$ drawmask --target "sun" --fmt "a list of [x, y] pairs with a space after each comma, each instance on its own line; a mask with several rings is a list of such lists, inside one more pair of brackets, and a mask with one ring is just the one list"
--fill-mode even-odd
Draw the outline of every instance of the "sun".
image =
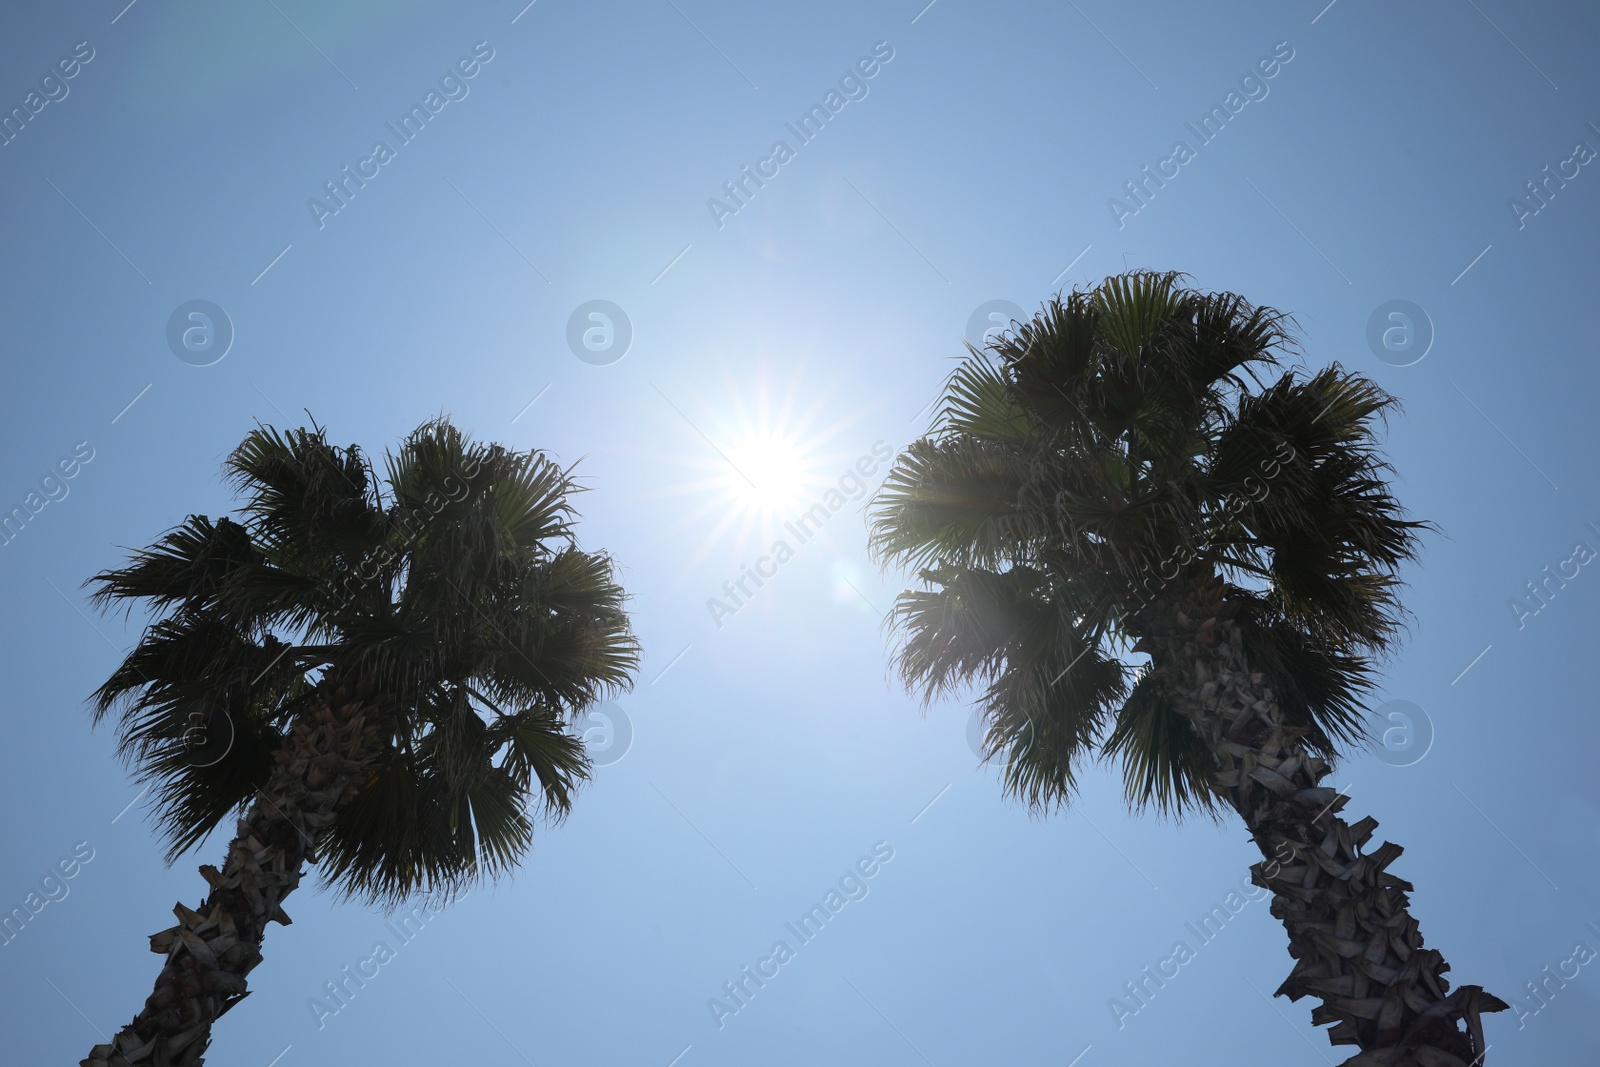
[[870, 406], [841, 395], [842, 385], [833, 381], [814, 391], [804, 388], [803, 363], [791, 367], [786, 384], [765, 366], [727, 375], [723, 388], [694, 391], [656, 387], [677, 425], [677, 442], [659, 456], [678, 466], [682, 477], [661, 481], [653, 492], [677, 501], [678, 516], [661, 530], [669, 538], [687, 535], [677, 579], [684, 582], [705, 559], [754, 559], [769, 551], [777, 538], [785, 536], [785, 525], [816, 505], [861, 450], [855, 439]]
[[748, 509], [784, 514], [800, 502], [812, 473], [802, 444], [764, 428], [729, 442], [727, 452], [729, 470], [725, 482], [729, 493]]

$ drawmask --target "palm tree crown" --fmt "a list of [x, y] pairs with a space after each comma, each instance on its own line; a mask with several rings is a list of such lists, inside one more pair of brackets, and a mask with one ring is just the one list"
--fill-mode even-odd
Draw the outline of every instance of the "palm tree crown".
[[1378, 422], [1395, 401], [1374, 384], [1335, 365], [1312, 374], [1290, 369], [1263, 383], [1293, 344], [1285, 316], [1235, 296], [1184, 289], [1179, 275], [1140, 272], [1108, 279], [1095, 290], [1058, 298], [983, 353], [972, 349], [948, 380], [933, 428], [903, 453], [874, 502], [872, 548], [881, 561], [916, 567], [925, 588], [902, 593], [891, 617], [905, 635], [896, 661], [903, 679], [927, 698], [976, 682], [989, 720], [988, 753], [1002, 758], [1006, 789], [1038, 808], [1067, 802], [1083, 758], [1097, 754], [1122, 758], [1130, 803], [1176, 814], [1214, 807], [1212, 754], [1186, 718], [1173, 710], [1160, 672], [1135, 662], [1156, 622], [1148, 608], [1171, 583], [1207, 573], [1224, 580], [1226, 599], [1261, 671], [1311, 748], [1325, 756], [1365, 735], [1361, 698], [1372, 687], [1372, 661], [1388, 647], [1401, 621], [1394, 573], [1414, 552], [1420, 523], [1407, 520], [1385, 484], [1386, 466], [1375, 451]]
[[311, 850], [328, 882], [347, 895], [392, 904], [413, 896], [449, 898], [475, 880], [505, 874], [530, 845], [536, 815], [563, 816], [589, 766], [581, 743], [565, 727], [602, 694], [628, 686], [639, 656], [608, 555], [581, 550], [574, 541], [573, 477], [542, 454], [473, 443], [444, 419], [418, 427], [386, 461], [381, 484], [369, 456], [354, 446], [332, 447], [322, 429], [254, 430], [225, 462], [226, 475], [244, 497], [237, 518], [191, 516], [125, 565], [91, 578], [97, 604], [144, 602], [155, 615], [137, 645], [95, 695], [96, 721], [115, 708], [121, 751], [152, 790], [156, 816], [174, 859], [251, 802], [273, 771], [296, 720], [318, 707], [319, 691], [337, 683], [381, 700], [376, 756]]

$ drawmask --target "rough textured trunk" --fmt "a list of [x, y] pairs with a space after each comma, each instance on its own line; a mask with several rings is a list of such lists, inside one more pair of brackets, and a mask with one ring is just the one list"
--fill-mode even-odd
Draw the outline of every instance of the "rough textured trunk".
[[378, 749], [377, 718], [370, 701], [329, 685], [319, 706], [297, 720], [276, 756], [276, 767], [240, 824], [221, 871], [207, 864], [199, 869], [212, 888], [198, 911], [177, 903], [178, 925], [150, 936], [151, 950], [167, 957], [142, 1011], [107, 1044], [97, 1045], [79, 1067], [199, 1067], [215, 1021], [247, 995], [246, 976], [262, 959], [260, 948], [268, 921], [291, 922], [280, 905], [299, 884], [314, 841], [358, 788]]
[[1361, 1048], [1344, 1067], [1481, 1067], [1485, 1047], [1480, 1012], [1505, 1010], [1506, 1003], [1471, 984], [1451, 990], [1443, 975], [1450, 967], [1437, 950], [1424, 948], [1418, 924], [1408, 910], [1409, 883], [1385, 871], [1403, 850], [1389, 841], [1362, 853], [1378, 823], [1369, 816], [1352, 825], [1338, 816], [1346, 798], [1320, 784], [1330, 767], [1305, 749], [1298, 729], [1285, 726], [1278, 702], [1260, 674], [1252, 673], [1239, 628], [1229, 617], [1220, 582], [1203, 581], [1161, 606], [1145, 640], [1176, 709], [1193, 722], [1219, 758], [1213, 790], [1241, 815], [1267, 861], [1252, 866], [1252, 882], [1274, 893], [1271, 912], [1285, 924], [1295, 967], [1276, 993], [1296, 1000], [1310, 993], [1324, 1002], [1312, 1011], [1313, 1025], [1332, 1024], [1329, 1041]]

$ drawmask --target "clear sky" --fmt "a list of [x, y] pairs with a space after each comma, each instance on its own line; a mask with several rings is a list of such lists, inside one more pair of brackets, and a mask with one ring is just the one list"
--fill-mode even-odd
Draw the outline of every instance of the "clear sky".
[[[1248, 902], [1204, 945], [1187, 928], [1237, 888], [1255, 854], [1240, 826], [1130, 818], [1109, 769], [1088, 774], [1078, 810], [1032, 819], [974, 758], [960, 701], [920, 711], [888, 677], [881, 615], [905, 579], [868, 563], [856, 474], [913, 439], [975, 313], [992, 300], [1025, 308], [1128, 267], [1169, 268], [1295, 314], [1309, 366], [1337, 361], [1370, 375], [1405, 402], [1387, 438], [1404, 503], [1442, 528], [1407, 574], [1413, 636], [1383, 674], [1391, 747], [1351, 755], [1333, 779], [1407, 851], [1392, 870], [1415, 883], [1414, 912], [1455, 971], [1522, 1007], [1487, 1020], [1498, 1063], [1570, 1063], [1592, 1048], [1600, 969], [1574, 948], [1600, 949], [1596, 695], [1600, 528], [1593, 285], [1600, 185], [1596, 14], [1572, 4], [1302, 2], [1213, 5], [935, 1], [767, 5], [707, 0], [201, 3], [10, 4], [0, 18], [0, 216], [5, 222], [0, 507], [31, 515], [0, 553], [5, 694], [0, 766], [0, 907], [19, 907], [65, 859], [73, 873], [0, 951], [0, 1029], [13, 1062], [74, 1062], [139, 1008], [160, 965], [144, 939], [205, 889], [194, 867], [221, 858], [219, 838], [167, 868], [108, 730], [91, 731], [84, 700], [138, 635], [138, 621], [90, 613], [80, 583], [190, 514], [230, 508], [218, 464], [255, 422], [326, 424], [333, 439], [378, 450], [441, 411], [477, 436], [580, 462], [584, 544], [616, 554], [646, 654], [638, 686], [592, 736], [603, 760], [567, 823], [543, 832], [520, 874], [396, 935], [383, 916], [307, 887], [291, 899], [244, 1001], [217, 1027], [213, 1063], [289, 1067], [351, 1063], [713, 1064], [1315, 1064], [1341, 1060], [1299, 1004], [1268, 998], [1292, 963], [1265, 901]], [[1131, 1017], [1108, 1003], [1181, 940], [1195, 955]], [[707, 1005], [763, 960], [781, 940], [793, 953], [733, 1014]], [[805, 943], [786, 927], [860, 869], [824, 930]], [[804, 544], [782, 526], [819, 502], [830, 517]], [[748, 564], [771, 575], [734, 605], [723, 594]], [[347, 968], [377, 973], [339, 1003], [325, 997]], [[1523, 987], [1554, 973], [1543, 1006]]]

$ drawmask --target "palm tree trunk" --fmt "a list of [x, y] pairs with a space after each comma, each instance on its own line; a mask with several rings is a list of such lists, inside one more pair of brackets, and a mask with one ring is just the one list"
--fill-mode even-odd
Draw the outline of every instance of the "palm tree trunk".
[[1332, 1023], [1330, 1043], [1356, 1045], [1361, 1049], [1343, 1067], [1481, 1067], [1485, 1046], [1479, 1013], [1505, 1010], [1506, 1003], [1471, 984], [1449, 992], [1448, 965], [1437, 950], [1424, 948], [1418, 924], [1407, 908], [1411, 884], [1385, 871], [1403, 850], [1391, 842], [1362, 853], [1378, 823], [1369, 816], [1352, 825], [1338, 816], [1346, 798], [1320, 783], [1331, 767], [1304, 748], [1301, 730], [1285, 725], [1280, 706], [1260, 674], [1250, 671], [1247, 649], [1224, 601], [1222, 582], [1206, 577], [1152, 609], [1154, 631], [1144, 639], [1175, 708], [1187, 717], [1211, 746], [1219, 762], [1212, 789], [1242, 817], [1266, 860], [1251, 867], [1253, 883], [1273, 891], [1272, 914], [1284, 922], [1295, 967], [1276, 993], [1294, 1000], [1311, 993], [1323, 1001], [1312, 1013], [1313, 1025]]
[[150, 936], [151, 950], [167, 957], [142, 1011], [108, 1044], [96, 1045], [79, 1067], [200, 1067], [214, 1022], [247, 995], [246, 976], [262, 959], [260, 948], [268, 921], [290, 923], [281, 903], [299, 884], [314, 841], [357, 790], [378, 749], [377, 716], [371, 698], [326, 683], [319, 704], [295, 721], [275, 758], [275, 768], [240, 824], [221, 871], [209, 865], [199, 867], [212, 889], [198, 911], [175, 904], [178, 925]]

